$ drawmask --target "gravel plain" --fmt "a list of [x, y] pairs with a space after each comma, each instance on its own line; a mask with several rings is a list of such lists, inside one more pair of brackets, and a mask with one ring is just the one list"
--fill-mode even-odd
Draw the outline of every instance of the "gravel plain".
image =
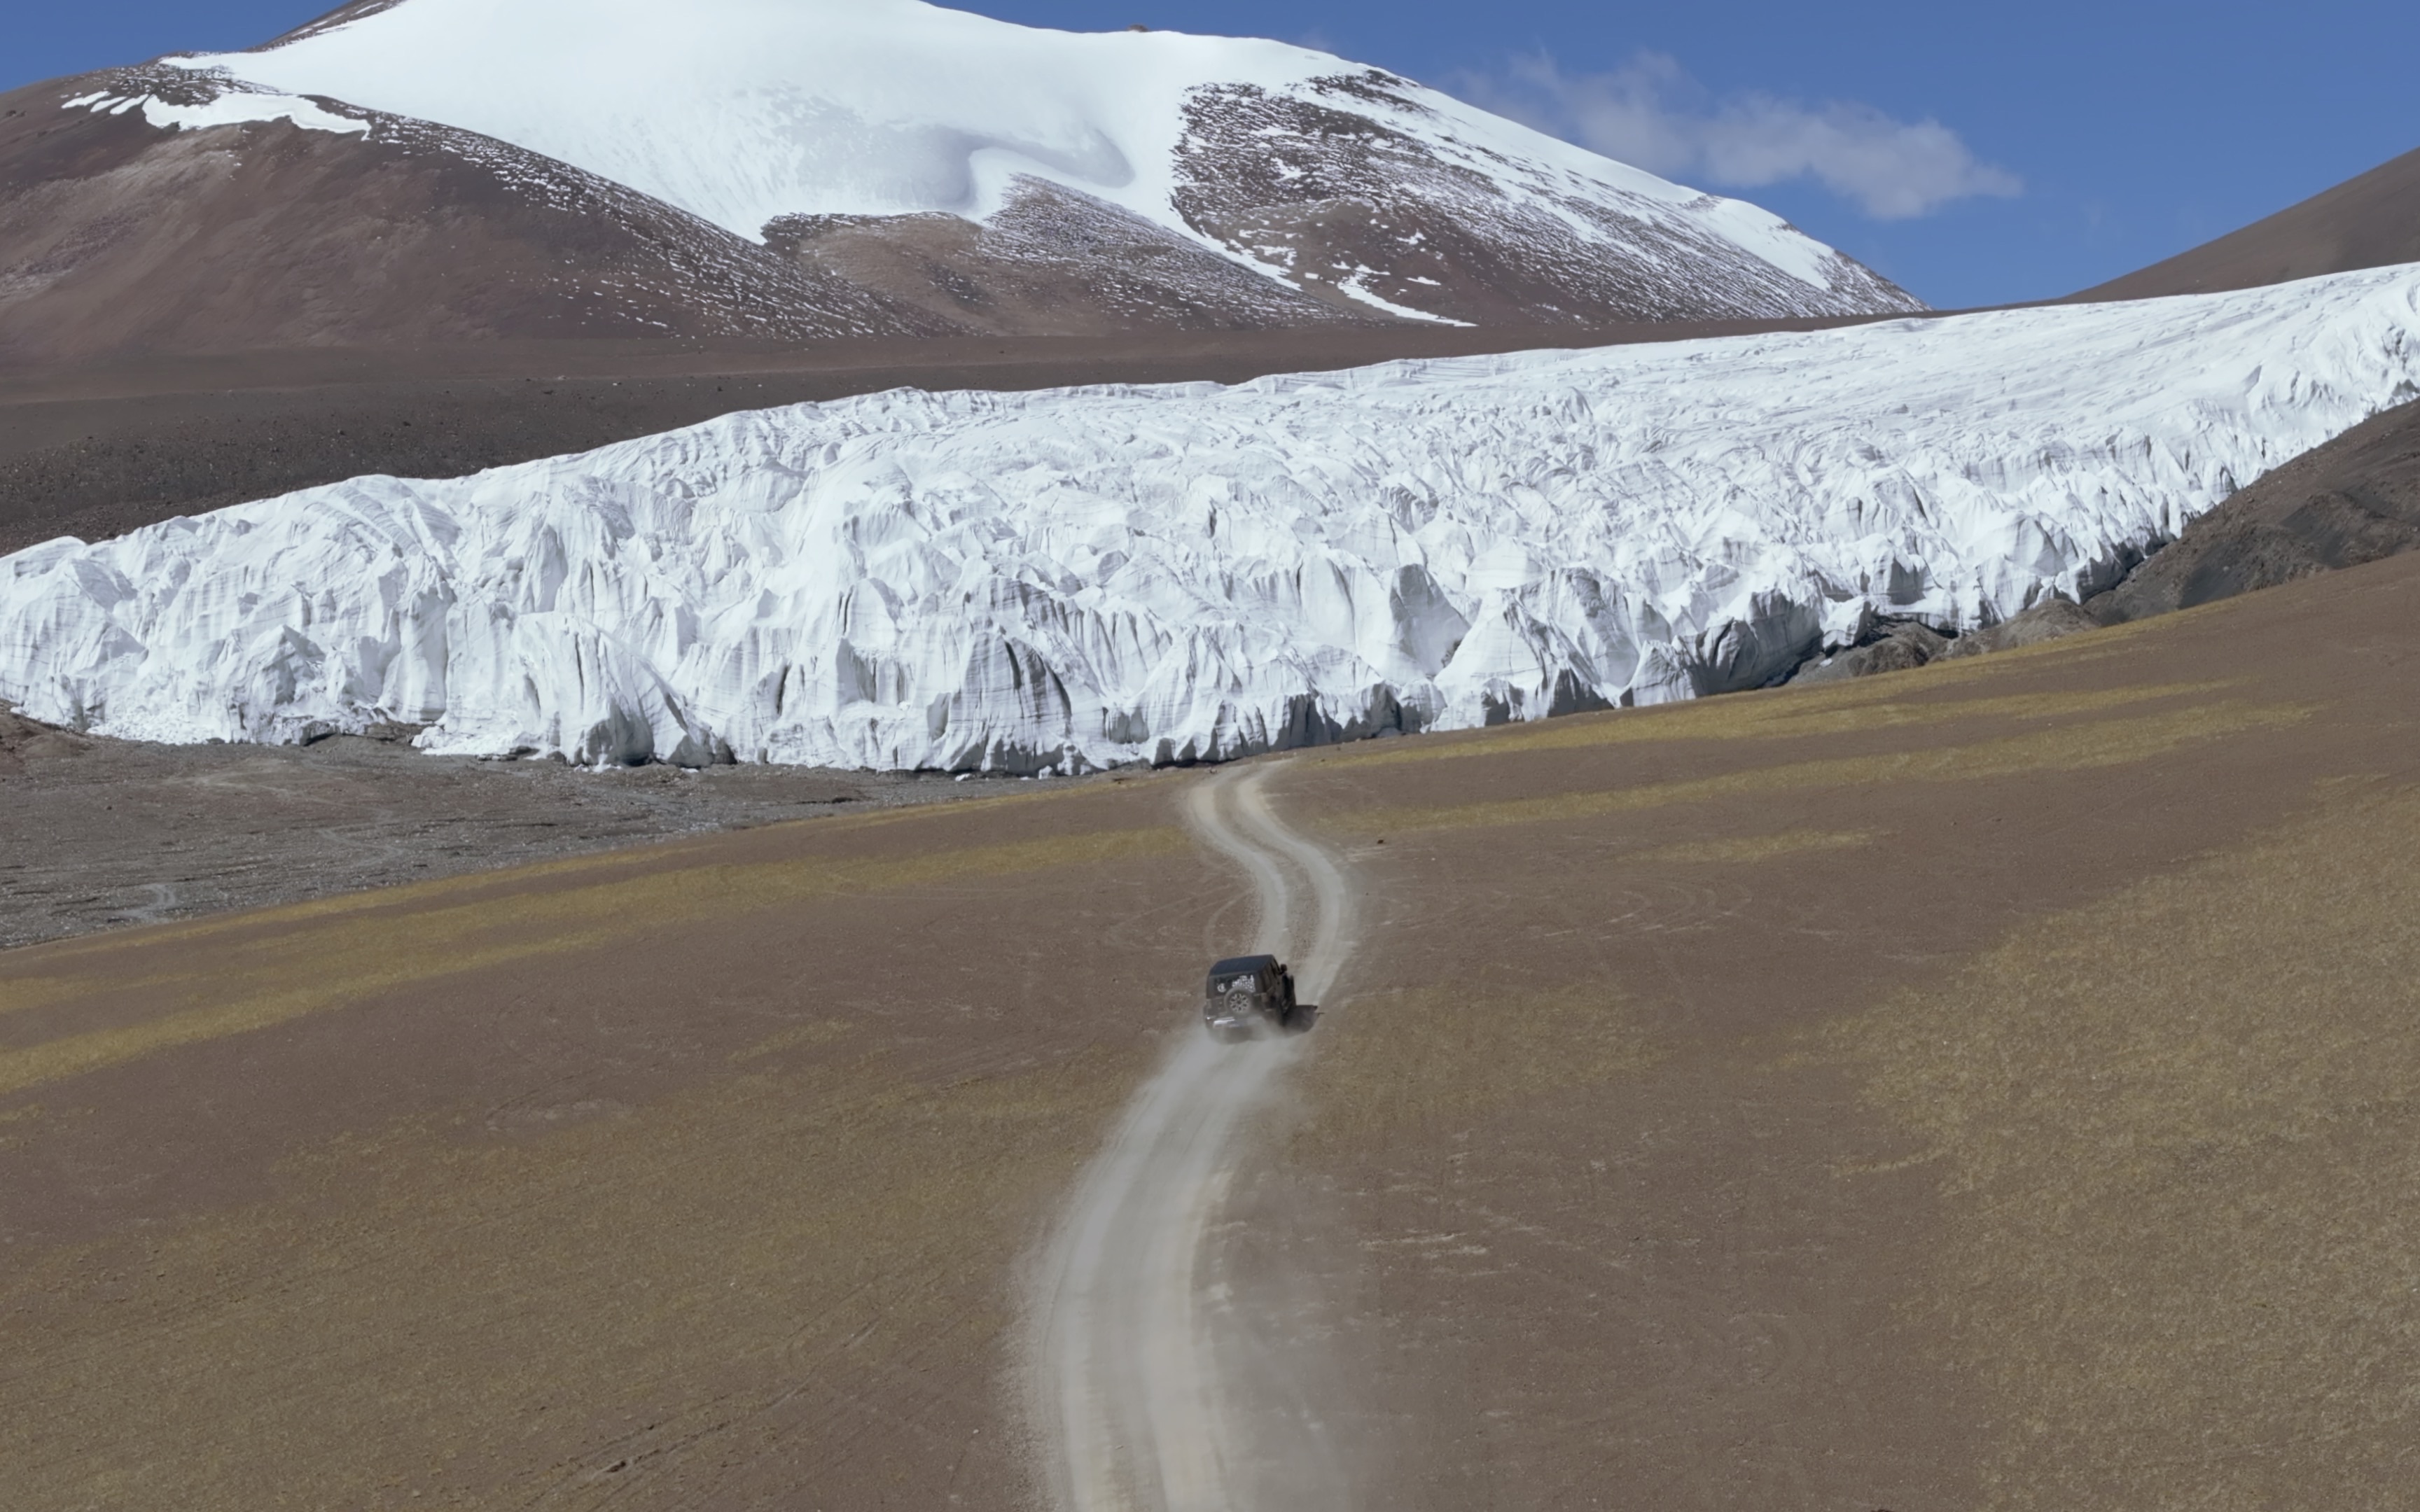
[[763, 766], [576, 769], [553, 761], [503, 761], [423, 755], [398, 728], [380, 737], [334, 737], [305, 747], [157, 745], [83, 735], [31, 721], [0, 705], [0, 949], [114, 928], [257, 907], [706, 832], [998, 793], [1025, 781]]

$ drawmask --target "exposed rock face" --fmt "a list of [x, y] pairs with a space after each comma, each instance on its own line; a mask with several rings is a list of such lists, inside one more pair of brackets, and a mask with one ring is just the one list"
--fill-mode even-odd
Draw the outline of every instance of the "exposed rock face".
[[1002, 209], [985, 222], [940, 212], [894, 217], [796, 217], [768, 226], [768, 243], [813, 268], [955, 326], [1005, 334], [1105, 334], [1148, 328], [1207, 330], [1393, 324], [1389, 317], [1366, 306], [1340, 306], [1289, 287], [1137, 215], [1044, 180], [1026, 177], [1016, 183]]
[[1474, 323], [1521, 321], [1585, 325], [1617, 321], [1919, 311], [1921, 302], [1841, 254], [1819, 251], [1793, 275], [1774, 262], [1742, 255], [1715, 198], [1628, 193], [1554, 164], [1520, 161], [1494, 149], [1440, 98], [1386, 71], [1371, 69], [1315, 78], [1289, 92], [1245, 85], [1204, 87], [1188, 98], [1175, 203], [1190, 224], [1311, 294], [1347, 309], [1366, 309], [1373, 298], [1398, 309]]
[[76, 756], [90, 748], [94, 742], [67, 730], [25, 717], [6, 702], [0, 702], [0, 775], [20, 769], [24, 759], [65, 758]]
[[1904, 620], [1881, 622], [1854, 647], [1809, 657], [1788, 680], [1793, 685], [1813, 685], [1911, 669], [1942, 657], [1970, 637], [1955, 641], [1921, 623]]
[[2056, 594], [2003, 623], [1959, 637], [1939, 655], [1945, 657], [1966, 656], [2038, 644], [2081, 631], [2101, 627], [2103, 622], [2071, 598]]

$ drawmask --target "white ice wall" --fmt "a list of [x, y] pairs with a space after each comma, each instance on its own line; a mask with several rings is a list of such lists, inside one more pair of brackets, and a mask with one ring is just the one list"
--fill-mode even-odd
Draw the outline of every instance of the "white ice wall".
[[1388, 728], [1448, 727], [1754, 686], [1877, 610], [1962, 627], [2006, 616], [2178, 530], [2242, 483], [2420, 390], [2420, 266], [2203, 298], [1989, 314], [1823, 332], [1420, 363], [1240, 384], [935, 394], [903, 392], [734, 417], [590, 453], [436, 483], [367, 478], [164, 524], [99, 546], [60, 540], [0, 561], [0, 695], [37, 717], [141, 738], [281, 740], [391, 718], [426, 725], [431, 749], [558, 752], [580, 762], [707, 759], [1021, 770], [1234, 753]]

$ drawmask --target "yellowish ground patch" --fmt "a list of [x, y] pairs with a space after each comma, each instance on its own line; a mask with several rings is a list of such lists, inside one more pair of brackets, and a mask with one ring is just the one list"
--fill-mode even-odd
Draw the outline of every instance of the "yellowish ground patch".
[[2169, 699], [2215, 697], [2236, 685], [2226, 682], [2175, 683], [2079, 692], [2011, 694], [1957, 699], [1916, 697], [1969, 680], [1955, 671], [1986, 663], [1951, 664], [1950, 675], [1919, 682], [1900, 680], [1931, 673], [1933, 669], [1817, 689], [1721, 697], [1638, 710], [1566, 717], [1539, 725], [1515, 726], [1492, 734], [1350, 748], [1325, 758], [1378, 765], [1631, 744], [1703, 740], [1783, 739], [1914, 726], [1967, 718], [2018, 719], [2073, 716]]
[[1864, 848], [1875, 842], [1880, 832], [1869, 830], [1842, 831], [1795, 829], [1774, 834], [1710, 840], [1674, 844], [1640, 853], [1634, 860], [1640, 862], [1664, 863], [1748, 864], [1805, 853]]
[[1511, 994], [1477, 983], [1466, 989], [1442, 987], [1357, 997], [1350, 1011], [1371, 1031], [1338, 1038], [1306, 1067], [1302, 1084], [1312, 1112], [1302, 1136], [1320, 1142], [1379, 1141], [1406, 1124], [1467, 1125], [1513, 1103], [1606, 1080], [1652, 1064], [1664, 1053], [1642, 1035], [1637, 1014], [1611, 988], [1577, 986], [1543, 993]]
[[2260, 705], [2234, 701], [2133, 717], [2079, 722], [1970, 744], [1873, 755], [1846, 756], [1772, 765], [1712, 777], [1608, 790], [1450, 806], [1365, 810], [1341, 818], [1336, 826], [1348, 832], [1372, 833], [1500, 825], [1589, 818], [1680, 803], [1807, 788], [1983, 779], [2040, 771], [2071, 771], [2136, 763], [2208, 739], [2299, 723], [2316, 711], [2309, 705]]
[[[128, 1242], [58, 1248], [0, 1277], [0, 1315], [11, 1319], [10, 1373], [45, 1383], [39, 1409], [0, 1414], [0, 1453], [12, 1507], [607, 1506], [667, 1453], [704, 1467], [779, 1459], [793, 1436], [848, 1443], [866, 1416], [916, 1410], [924, 1371], [991, 1357], [1014, 1317], [1005, 1256], [1023, 1243], [1025, 1216], [1069, 1179], [1084, 1149], [1067, 1132], [1098, 1124], [1128, 1088], [1133, 1069], [1105, 1056], [939, 1089], [901, 1078], [878, 1054], [783, 1067], [769, 1049], [747, 1072], [643, 1107], [606, 1111], [533, 1138], [484, 1139], [421, 1120], [328, 1144], [288, 1165], [284, 1200], [213, 1215]], [[797, 1485], [814, 1489], [817, 1466], [800, 1464]]]
[[1871, 1100], [1921, 1136], [1951, 1199], [1953, 1239], [1939, 1257], [1930, 1319], [1997, 1399], [1988, 1504], [2009, 1508], [2244, 1509], [2387, 1506], [2377, 1488], [2420, 1485], [2420, 793], [2329, 785], [2319, 811], [2269, 841], [2131, 889], [2119, 898], [2024, 928], [1940, 990], [1906, 995], [1833, 1037], [1871, 1072]]
[[[1087, 833], [880, 861], [824, 858], [694, 867], [612, 877], [583, 886], [511, 892], [435, 907], [330, 916], [314, 903], [293, 910], [301, 926], [288, 932], [230, 938], [216, 952], [180, 952], [178, 969], [131, 980], [98, 969], [85, 978], [46, 974], [24, 985], [0, 980], [0, 1012], [139, 987], [165, 1008], [138, 1023], [82, 1033], [0, 1052], [0, 1095], [174, 1047], [265, 1028], [406, 984], [582, 949], [629, 933], [825, 898], [876, 892], [949, 880], [1174, 854], [1187, 844], [1182, 831], [1157, 827]], [[121, 950], [156, 949], [161, 942], [131, 934], [118, 939]], [[95, 966], [115, 964], [85, 945], [76, 957]], [[285, 911], [271, 911], [254, 921], [278, 924]]]

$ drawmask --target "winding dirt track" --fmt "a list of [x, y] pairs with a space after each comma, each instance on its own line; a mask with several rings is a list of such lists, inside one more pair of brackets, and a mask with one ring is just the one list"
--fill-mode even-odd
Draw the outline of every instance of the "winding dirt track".
[[[1284, 1071], [1303, 1053], [1301, 1040], [1223, 1046], [1198, 1033], [1184, 1035], [1080, 1178], [1068, 1209], [1032, 1279], [1028, 1307], [1033, 1404], [1055, 1504], [1065, 1512], [1218, 1512], [1250, 1504], [1253, 1486], [1280, 1459], [1290, 1504], [1334, 1506], [1345, 1499], [1328, 1458], [1291, 1444], [1255, 1442], [1229, 1391], [1216, 1297], [1247, 1308], [1204, 1246], [1250, 1115], [1271, 1098]], [[1187, 794], [1187, 818], [1199, 836], [1251, 876], [1259, 908], [1256, 948], [1292, 961], [1305, 1001], [1319, 1002], [1335, 983], [1353, 934], [1349, 889], [1334, 859], [1277, 818], [1265, 796], [1274, 764], [1222, 770]]]

